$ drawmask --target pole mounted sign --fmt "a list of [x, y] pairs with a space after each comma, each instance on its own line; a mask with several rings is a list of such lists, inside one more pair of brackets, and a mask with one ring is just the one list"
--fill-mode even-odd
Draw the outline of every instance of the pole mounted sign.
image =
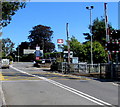
[[36, 51], [32, 49], [24, 49], [23, 53], [24, 51], [24, 54], [32, 54]]
[[57, 39], [57, 43], [59, 44], [63, 44], [64, 40], [63, 42], [63, 39]]
[[39, 52], [40, 48], [39, 46], [38, 46], [36, 46], [36, 50], [38, 50]]

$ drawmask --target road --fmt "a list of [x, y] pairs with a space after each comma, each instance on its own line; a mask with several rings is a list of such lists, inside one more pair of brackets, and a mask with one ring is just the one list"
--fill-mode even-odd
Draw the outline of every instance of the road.
[[6, 105], [92, 105], [90, 106], [97, 105], [102, 105], [102, 107], [105, 105], [118, 105], [118, 86], [114, 84], [111, 82], [102, 82], [83, 77], [78, 77], [69, 75], [65, 75], [58, 73], [53, 72], [46, 69], [32, 67], [32, 63], [15, 63], [9, 68], [11, 69], [3, 69], [0, 74], [1, 76], [1, 96], [0, 103], [2, 106], [2, 103]]

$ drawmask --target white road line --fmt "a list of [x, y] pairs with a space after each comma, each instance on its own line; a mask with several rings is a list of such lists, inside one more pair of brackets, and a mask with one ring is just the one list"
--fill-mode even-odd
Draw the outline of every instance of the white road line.
[[110, 107], [115, 107], [111, 104], [106, 102], [94, 97], [84, 93], [73, 88], [67, 86], [55, 81], [48, 79], [47, 78], [34, 75], [28, 73], [24, 71], [23, 71], [11, 66], [11, 68], [12, 68], [22, 73], [32, 76], [42, 79], [49, 82], [50, 83], [51, 83], [57, 86], [69, 91], [77, 95], [89, 100], [99, 105], [101, 105], [105, 107], [109, 106]]
[[120, 85], [116, 83], [112, 83], [114, 84], [113, 85], [118, 86]]
[[3, 91], [1, 86], [0, 85], [0, 90], [2, 101], [2, 105], [4, 105], [5, 107], [6, 103]]
[[[2, 83], [2, 79], [0, 82], [0, 91], [1, 95], [2, 105], [4, 105], [6, 107], [6, 102], [3, 90]], [[1, 75], [2, 74], [2, 70], [0, 70]]]
[[0, 82], [0, 90], [2, 102], [2, 106], [3, 104], [5, 107], [6, 103], [4, 93], [2, 87], [2, 79]]

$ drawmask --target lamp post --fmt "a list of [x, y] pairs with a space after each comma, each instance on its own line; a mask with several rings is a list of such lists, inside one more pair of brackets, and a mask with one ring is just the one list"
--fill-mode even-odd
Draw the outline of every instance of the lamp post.
[[93, 68], [93, 58], [92, 45], [92, 9], [95, 7], [93, 6], [88, 6], [90, 7], [86, 7], [86, 9], [90, 10], [90, 28], [91, 40], [91, 62]]

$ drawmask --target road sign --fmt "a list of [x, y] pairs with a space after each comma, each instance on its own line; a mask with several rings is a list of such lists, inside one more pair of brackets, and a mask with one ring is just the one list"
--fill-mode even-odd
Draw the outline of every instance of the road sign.
[[36, 50], [35, 53], [36, 57], [42, 57], [43, 55], [43, 50]]
[[78, 57], [73, 57], [72, 59], [72, 63], [78, 63]]
[[34, 53], [36, 50], [29, 49], [25, 49], [23, 50], [24, 54], [34, 54]]
[[57, 39], [57, 43], [59, 44], [63, 44], [64, 40], [63, 42], [63, 39]]
[[40, 50], [40, 47], [36, 46], [36, 50]]
[[36, 57], [36, 60], [40, 60], [40, 57]]

